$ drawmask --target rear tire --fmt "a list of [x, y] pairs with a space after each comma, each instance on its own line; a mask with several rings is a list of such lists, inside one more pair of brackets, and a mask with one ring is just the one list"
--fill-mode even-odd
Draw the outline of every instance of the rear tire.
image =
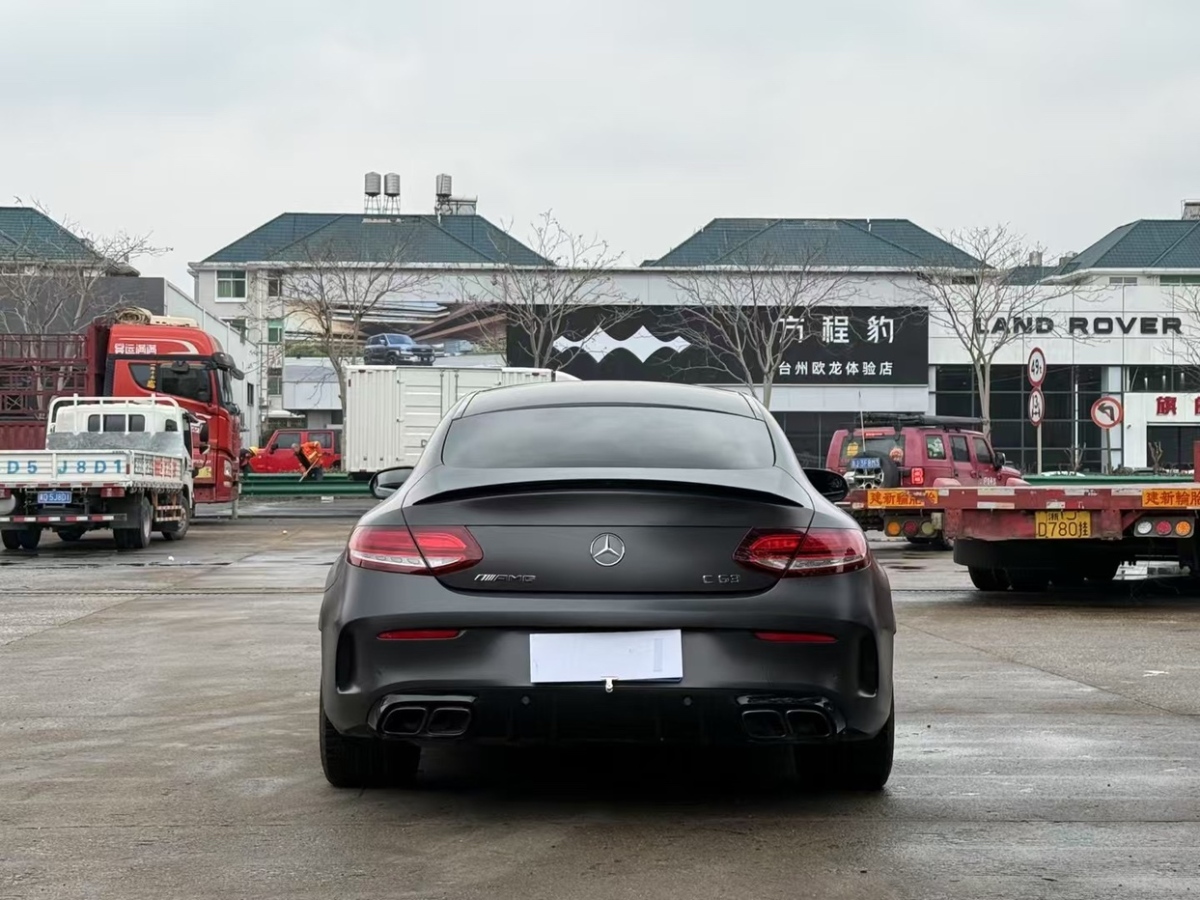
[[1014, 591], [1031, 593], [1044, 591], [1047, 587], [1049, 582], [1049, 572], [1044, 570], [1013, 569], [1007, 571], [1008, 578]]
[[859, 453], [859, 458], [874, 458], [880, 460], [880, 471], [879, 488], [890, 488], [899, 487], [901, 482], [899, 467], [888, 455], [874, 452]]
[[185, 538], [190, 527], [191, 509], [191, 499], [185, 495], [181, 497], [182, 513], [179, 521], [165, 524], [161, 530], [162, 535], [166, 541], [179, 541]]
[[20, 548], [27, 551], [35, 550], [39, 545], [42, 532], [40, 528], [30, 530], [17, 532], [17, 536]]
[[322, 701], [319, 711], [319, 745], [323, 771], [328, 782], [336, 788], [354, 788], [406, 786], [414, 782], [418, 773], [421, 750], [417, 745], [374, 738], [347, 737], [336, 730], [326, 716]]
[[6, 530], [0, 533], [0, 541], [1, 539], [5, 550], [14, 551], [21, 549], [19, 536], [19, 532]]
[[852, 741], [821, 746], [795, 746], [793, 750], [797, 775], [802, 783], [826, 783], [839, 790], [877, 792], [884, 788], [890, 777], [894, 758], [895, 714], [894, 700], [887, 721], [878, 734], [868, 740]]
[[138, 503], [139, 517], [138, 525], [133, 528], [114, 529], [114, 535], [118, 550], [138, 550], [146, 548], [151, 542], [153, 531], [153, 509], [149, 499], [143, 496]]
[[973, 584], [978, 590], [986, 592], [1004, 592], [1010, 587], [1006, 572], [1002, 569], [975, 567], [968, 567], [968, 573]]

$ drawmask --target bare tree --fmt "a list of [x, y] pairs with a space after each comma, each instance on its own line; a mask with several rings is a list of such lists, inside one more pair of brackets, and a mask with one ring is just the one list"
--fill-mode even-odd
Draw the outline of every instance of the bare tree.
[[902, 281], [898, 287], [919, 305], [927, 307], [931, 321], [953, 334], [966, 352], [975, 377], [984, 432], [990, 434], [992, 365], [1003, 349], [1033, 332], [1037, 318], [1042, 315], [1048, 303], [1060, 297], [1085, 291], [1077, 285], [1042, 285], [1039, 272], [1030, 272], [1029, 264], [1042, 258], [1042, 251], [1004, 225], [950, 232], [942, 238], [974, 259], [974, 263], [924, 267], [917, 271], [915, 280]]
[[345, 365], [360, 356], [365, 324], [371, 319], [394, 311], [393, 304], [426, 288], [435, 278], [429, 271], [405, 267], [412, 233], [396, 224], [381, 223], [372, 227], [382, 229], [396, 229], [392, 234], [374, 234], [370, 246], [356, 249], [331, 240], [309, 242], [303, 246], [303, 260], [280, 272], [280, 292], [288, 313], [288, 321], [300, 337], [309, 341], [331, 365], [337, 377], [339, 395], [344, 412], [346, 397]]
[[152, 245], [150, 237], [121, 231], [108, 235], [95, 234], [68, 220], [49, 228], [42, 216], [54, 222], [48, 211], [34, 200], [28, 207], [34, 214], [19, 234], [6, 234], [0, 245], [0, 327], [4, 332], [37, 335], [76, 332], [98, 317], [106, 315], [127, 303], [120, 276], [137, 276], [133, 262], [141, 258], [159, 256], [171, 249]]
[[814, 333], [813, 310], [842, 302], [854, 279], [844, 271], [822, 265], [823, 248], [815, 247], [798, 259], [777, 262], [773, 254], [732, 254], [737, 261], [669, 278], [672, 285], [685, 300], [677, 318], [679, 335], [703, 354], [709, 367], [744, 385], [769, 407], [774, 381], [798, 345]]
[[625, 296], [617, 287], [611, 271], [621, 258], [601, 238], [575, 234], [565, 229], [550, 210], [543, 212], [532, 225], [526, 245], [537, 257], [526, 261], [514, 248], [496, 246], [500, 262], [490, 274], [459, 278], [458, 300], [473, 307], [473, 319], [482, 327], [513, 328], [524, 337], [534, 367], [543, 368], [586, 349], [586, 341], [568, 346], [561, 341], [573, 314], [582, 308], [601, 308], [601, 320], [595, 323], [601, 329], [629, 317], [635, 310], [633, 299]]

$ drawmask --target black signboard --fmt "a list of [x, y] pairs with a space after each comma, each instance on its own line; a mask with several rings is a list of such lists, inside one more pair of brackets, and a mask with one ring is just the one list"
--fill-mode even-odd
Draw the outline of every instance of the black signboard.
[[[749, 363], [751, 381], [761, 383], [763, 374], [752, 353], [731, 350], [730, 327], [712, 325], [711, 318], [683, 306], [636, 306], [623, 308], [583, 307], [565, 316], [559, 334], [552, 338], [551, 365], [581, 379], [646, 380], [702, 384], [726, 384], [744, 381], [742, 362]], [[928, 383], [929, 332], [927, 311], [919, 308], [897, 307], [815, 308], [783, 318], [772, 310], [747, 311], [747, 316], [758, 313], [757, 325], [747, 317], [738, 328], [744, 335], [775, 327], [788, 334], [773, 382], [777, 384], [830, 385], [911, 385]], [[536, 364], [527, 330], [510, 323], [507, 336], [509, 365], [527, 367]]]

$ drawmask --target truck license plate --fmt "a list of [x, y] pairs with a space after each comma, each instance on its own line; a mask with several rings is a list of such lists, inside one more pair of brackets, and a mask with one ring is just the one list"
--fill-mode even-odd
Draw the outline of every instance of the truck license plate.
[[1079, 539], [1092, 537], [1091, 511], [1036, 511], [1035, 516], [1035, 537], [1039, 539]]
[[39, 505], [69, 505], [72, 500], [72, 494], [68, 491], [47, 491], [45, 492], [39, 492], [37, 496], [37, 501]]

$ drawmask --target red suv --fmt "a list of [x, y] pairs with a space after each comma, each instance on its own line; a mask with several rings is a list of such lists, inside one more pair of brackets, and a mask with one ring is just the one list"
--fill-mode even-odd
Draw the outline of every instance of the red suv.
[[[827, 454], [827, 467], [845, 475], [852, 492], [872, 488], [962, 486], [969, 487], [1024, 484], [1019, 471], [1007, 464], [1003, 453], [994, 451], [978, 419], [916, 415], [893, 415], [869, 414], [861, 417], [856, 427], [836, 430]], [[898, 521], [901, 534], [941, 544], [940, 518], [931, 532], [916, 521], [917, 531], [910, 534], [904, 528], [913, 517], [891, 517], [886, 510], [855, 509], [852, 501], [849, 510], [866, 530], [886, 530], [885, 519]]]

